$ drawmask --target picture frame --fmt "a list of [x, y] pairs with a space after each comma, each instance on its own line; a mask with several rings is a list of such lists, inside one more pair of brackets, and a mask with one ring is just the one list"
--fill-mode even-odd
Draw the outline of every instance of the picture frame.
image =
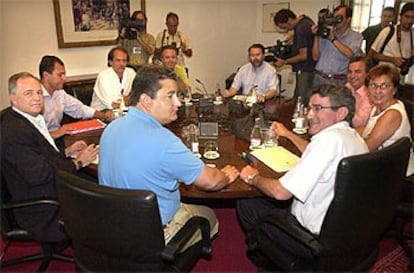
[[[84, 7], [78, 8], [73, 6], [76, 1], [70, 0], [53, 0], [54, 13], [56, 26], [58, 45], [59, 48], [87, 47], [94, 46], [102, 46], [113, 45], [117, 43], [118, 31], [116, 24], [119, 22], [115, 16], [106, 15], [104, 10], [102, 7], [102, 12], [93, 14], [90, 7]], [[141, 10], [145, 12], [145, 0], [117, 0], [120, 4], [129, 6], [129, 15], [131, 11], [137, 10]], [[84, 15], [80, 15], [78, 11], [82, 9], [88, 11], [83, 13]], [[81, 5], [81, 1], [79, 1], [79, 5]]]
[[282, 33], [287, 32], [275, 26], [274, 22], [273, 21], [274, 15], [281, 9], [289, 9], [290, 7], [290, 3], [288, 2], [282, 2], [280, 3], [264, 3], [263, 6], [263, 21], [262, 32], [277, 32]]

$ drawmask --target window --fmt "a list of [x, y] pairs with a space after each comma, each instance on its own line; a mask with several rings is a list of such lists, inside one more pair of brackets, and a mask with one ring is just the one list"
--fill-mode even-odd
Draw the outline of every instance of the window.
[[[353, 8], [353, 16], [351, 25], [354, 30], [361, 32], [367, 27], [371, 25], [375, 25], [380, 23], [382, 8], [390, 6], [395, 6], [395, 2], [399, 1], [391, 0], [355, 0]], [[375, 5], [374, 2], [375, 1]]]

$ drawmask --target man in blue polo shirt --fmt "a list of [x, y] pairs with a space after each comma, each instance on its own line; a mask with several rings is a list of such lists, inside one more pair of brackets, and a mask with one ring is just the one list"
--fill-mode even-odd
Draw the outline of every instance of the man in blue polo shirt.
[[[161, 218], [164, 228], [165, 244], [169, 241], [180, 228], [193, 216], [201, 216], [209, 219], [212, 237], [218, 232], [218, 223], [213, 211], [206, 207], [181, 203], [178, 180], [188, 184], [193, 184], [204, 190], [218, 190], [233, 182], [238, 176], [239, 172], [232, 166], [227, 166], [220, 170], [206, 166], [193, 154], [173, 132], [163, 126], [177, 119], [177, 109], [181, 104], [177, 97], [177, 85], [175, 74], [169, 72], [163, 67], [156, 65], [145, 65], [139, 70], [133, 83], [131, 92], [130, 105], [127, 115], [114, 121], [105, 129], [100, 142], [99, 184], [120, 188], [149, 190], [154, 192], [157, 197]], [[187, 244], [185, 248], [195, 243], [201, 239], [200, 231]]]

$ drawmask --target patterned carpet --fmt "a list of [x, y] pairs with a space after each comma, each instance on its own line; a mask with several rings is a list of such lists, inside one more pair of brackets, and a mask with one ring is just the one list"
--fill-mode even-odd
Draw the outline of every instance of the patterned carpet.
[[[380, 253], [378, 261], [375, 264], [370, 270], [369, 273], [380, 272], [382, 273], [401, 272], [401, 273], [410, 272], [408, 267], [409, 263], [409, 259], [405, 254], [402, 248], [398, 245], [397, 245], [395, 241], [391, 239], [384, 239], [380, 245]], [[411, 246], [413, 246], [412, 242], [411, 240]]]
[[[248, 259], [245, 254], [246, 248], [244, 241], [244, 236], [236, 219], [235, 208], [214, 208], [220, 222], [220, 230], [218, 236], [213, 242], [213, 257], [209, 260], [199, 260], [191, 273], [212, 272], [246, 272], [257, 272], [256, 268]], [[399, 245], [393, 239], [383, 239], [380, 244], [378, 260], [368, 273], [395, 273], [393, 272], [403, 273], [410, 272], [408, 268], [408, 259]], [[13, 244], [7, 251], [5, 258], [10, 258], [25, 254], [34, 253], [40, 249], [34, 244], [23, 244]], [[1, 269], [1, 272], [35, 272], [40, 262], [32, 262], [24, 264], [13, 266]], [[53, 261], [46, 272], [76, 272], [74, 264], [62, 262]], [[407, 229], [412, 230], [412, 223]], [[68, 254], [72, 252], [70, 248]]]

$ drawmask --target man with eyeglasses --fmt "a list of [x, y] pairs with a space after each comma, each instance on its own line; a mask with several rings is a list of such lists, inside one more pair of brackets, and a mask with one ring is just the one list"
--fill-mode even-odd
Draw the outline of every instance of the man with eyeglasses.
[[[315, 234], [319, 234], [321, 226], [327, 210], [334, 196], [334, 187], [337, 167], [340, 160], [345, 157], [368, 152], [368, 147], [358, 133], [350, 125], [355, 109], [355, 100], [350, 90], [343, 86], [332, 84], [324, 84], [313, 89], [309, 104], [309, 111], [307, 115], [309, 123], [309, 132], [312, 136], [311, 141], [307, 141], [290, 131], [279, 122], [273, 123], [271, 129], [279, 136], [286, 137], [295, 144], [302, 153], [299, 163], [279, 179], [262, 177], [256, 168], [247, 166], [242, 169], [240, 176], [246, 183], [255, 187], [265, 194], [265, 198], [246, 199], [237, 201], [237, 212], [242, 227], [247, 236], [248, 250], [254, 243], [251, 238], [258, 219], [265, 215], [274, 214], [286, 218], [299, 227], [303, 227]], [[309, 258], [313, 256], [310, 250], [274, 226], [268, 230], [268, 237], [276, 238], [280, 245], [285, 247], [286, 251], [305, 258]], [[254, 251], [249, 251], [249, 256], [260, 268], [267, 263], [266, 258]], [[290, 209], [282, 208], [277, 200], [287, 200], [294, 198]]]

